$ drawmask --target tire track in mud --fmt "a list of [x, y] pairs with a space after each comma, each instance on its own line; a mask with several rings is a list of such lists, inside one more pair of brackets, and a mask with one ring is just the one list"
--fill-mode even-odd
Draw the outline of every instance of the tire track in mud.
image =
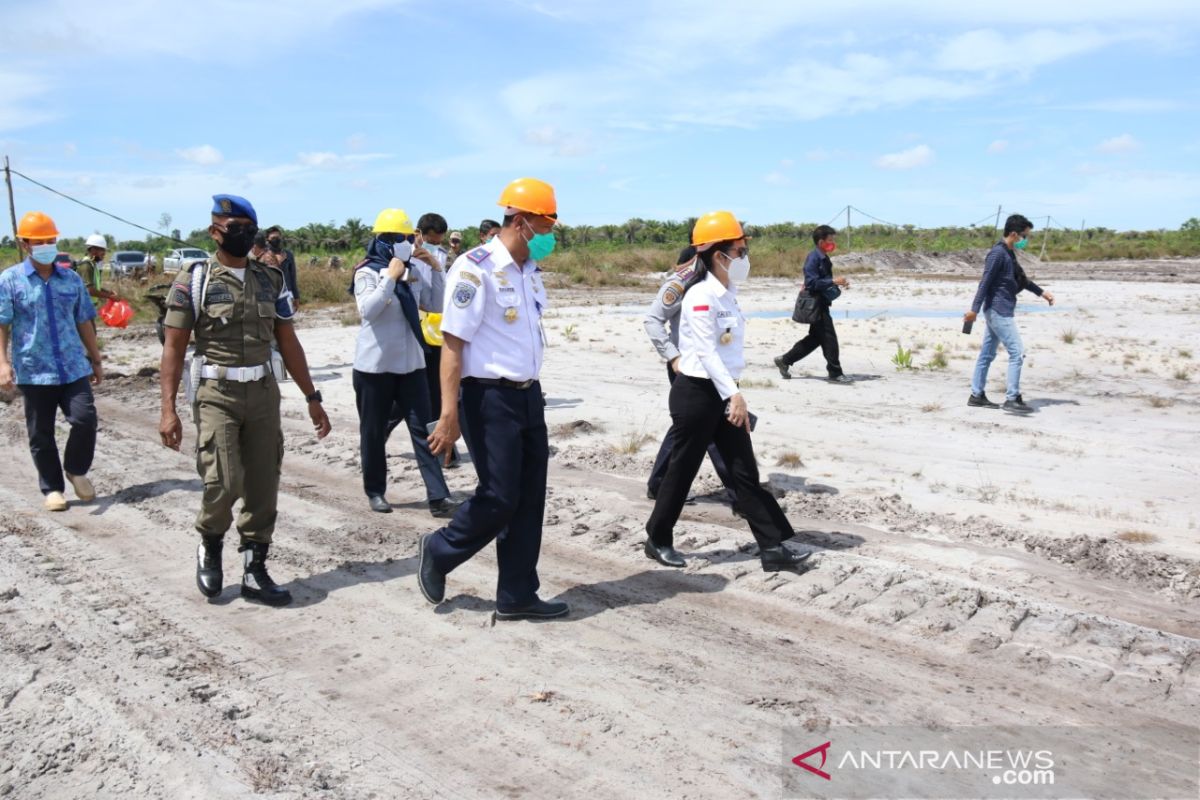
[[[124, 462], [96, 468], [101, 500], [47, 520], [29, 507], [36, 483], [13, 420], [0, 455], [13, 461], [0, 496], [23, 526], [0, 538], [4, 558], [1, 601], [0, 633], [20, 644], [8, 714], [20, 714], [54, 668], [75, 686], [102, 686], [114, 667], [130, 678], [117, 684], [113, 710], [89, 698], [97, 754], [124, 730], [137, 739], [140, 773], [126, 763], [97, 773], [98, 778], [155, 791], [210, 782], [208, 797], [264, 786], [280, 796], [394, 794], [399, 786], [414, 796], [529, 796], [691, 793], [698, 796], [753, 796], [777, 787], [778, 730], [786, 724], [817, 728], [847, 722], [947, 724], [1193, 720], [1197, 713], [1197, 641], [1046, 599], [1027, 587], [997, 584], [995, 571], [948, 565], [929, 555], [905, 556], [905, 548], [929, 543], [860, 526], [819, 523], [801, 535], [818, 567], [802, 576], [761, 574], [745, 524], [702, 505], [686, 512], [691, 562], [682, 572], [658, 568], [639, 554], [643, 510], [627, 479], [553, 465], [542, 570], [546, 591], [572, 601], [574, 618], [558, 624], [491, 625], [494, 560], [488, 552], [450, 576], [449, 601], [435, 612], [422, 602], [412, 580], [416, 535], [436, 526], [424, 511], [380, 517], [365, 509], [346, 433], [331, 447], [312, 445], [304, 420], [288, 417], [283, 487], [288, 498], [272, 560], [298, 597], [293, 609], [270, 610], [241, 603], [230, 588], [210, 607], [192, 586], [193, 518], [198, 500], [192, 461], [157, 445], [154, 400], [118, 391], [100, 399], [106, 449], [119, 447]], [[63, 796], [65, 766], [76, 776], [99, 757], [76, 751], [58, 756], [56, 770], [22, 771], [37, 796]], [[41, 752], [31, 733], [17, 733], [0, 747], [0, 757]], [[394, 462], [393, 483], [416, 475], [414, 466]], [[1046, 573], [1068, 582], [1073, 571], [1046, 561]], [[453, 488], [469, 488], [471, 475], [449, 473]], [[226, 553], [227, 582], [238, 577], [231, 546]], [[631, 771], [653, 751], [658, 769]], [[989, 542], [949, 544], [987, 554]], [[54, 730], [71, 729], [73, 718], [54, 716]], [[1142, 613], [1178, 605], [1160, 597]], [[273, 712], [283, 715], [280, 731], [265, 724]], [[130, 475], [153, 475], [155, 480], [129, 485]], [[419, 482], [400, 499], [420, 500]], [[699, 777], [694, 764], [720, 765]], [[154, 710], [169, 699], [170, 715]]]

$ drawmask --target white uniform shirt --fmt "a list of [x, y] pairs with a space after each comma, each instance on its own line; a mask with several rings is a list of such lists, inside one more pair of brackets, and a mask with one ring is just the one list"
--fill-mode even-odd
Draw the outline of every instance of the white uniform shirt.
[[522, 266], [517, 265], [501, 239], [497, 237], [457, 258], [447, 276], [441, 330], [464, 341], [462, 376], [490, 379], [502, 378], [520, 382], [538, 379], [543, 358], [544, 341], [541, 326], [541, 318], [547, 307], [547, 298], [540, 270], [535, 261], [529, 260]]
[[[395, 293], [396, 282], [387, 276], [386, 269], [378, 272], [364, 266], [354, 274], [354, 292], [361, 319], [353, 366], [359, 372], [407, 374], [426, 367], [422, 343], [417, 340]], [[439, 308], [443, 298], [444, 274], [439, 271], [422, 272], [413, 270], [418, 280], [409, 284], [419, 307]], [[417, 259], [412, 259], [409, 266], [419, 263]]]
[[739, 392], [736, 382], [745, 366], [744, 339], [745, 320], [736, 301], [736, 287], [727, 288], [710, 272], [704, 280], [689, 289], [683, 299], [679, 331], [680, 373], [691, 377], [712, 379], [722, 399], [728, 399]]

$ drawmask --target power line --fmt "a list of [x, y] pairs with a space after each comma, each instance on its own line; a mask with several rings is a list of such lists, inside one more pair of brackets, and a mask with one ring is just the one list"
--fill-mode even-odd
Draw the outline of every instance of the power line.
[[44, 184], [10, 167], [11, 174], [16, 175], [44, 189], [91, 210], [123, 223], [139, 229], [158, 237], [186, 246], [191, 247], [190, 243], [172, 236], [167, 236], [159, 232], [123, 218], [102, 209], [98, 208]]
[[847, 206], [844, 206], [825, 224], [826, 226], [831, 225], [835, 221], [840, 218], [847, 208]]
[[893, 227], [898, 228], [903, 226], [880, 219], [856, 207], [850, 206], [851, 209], [866, 217], [879, 223]]

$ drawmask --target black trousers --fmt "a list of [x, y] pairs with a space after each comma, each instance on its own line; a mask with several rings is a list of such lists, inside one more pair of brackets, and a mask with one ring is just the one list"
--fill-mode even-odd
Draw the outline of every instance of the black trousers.
[[758, 469], [749, 433], [743, 428], [732, 425], [725, 416], [725, 405], [711, 380], [679, 375], [672, 385], [669, 403], [676, 437], [665, 477], [660, 488], [646, 529], [652, 541], [659, 546], [673, 545], [673, 530], [683, 509], [689, 491], [710, 442], [714, 444], [727, 464], [733, 480], [738, 505], [744, 514], [759, 547], [773, 547], [794, 536], [794, 531], [775, 498], [760, 485]]
[[[24, 409], [31, 454], [39, 476], [39, 485], [43, 494], [65, 491], [63, 469], [74, 475], [86, 475], [93, 462], [98, 424], [98, 419], [89, 379], [85, 377], [69, 384], [59, 385], [38, 385], [24, 384], [18, 386], [24, 398]], [[55, 421], [60, 409], [71, 428], [61, 462], [55, 438]]]
[[[432, 418], [434, 422], [441, 416], [441, 406], [440, 366], [442, 347], [438, 346], [427, 345], [425, 353], [426, 372]], [[388, 423], [388, 434], [405, 419], [404, 409], [398, 404], [391, 412]], [[456, 446], [452, 450], [449, 466], [456, 466], [461, 459]], [[459, 413], [460, 419], [462, 410], [460, 402]], [[468, 450], [471, 445], [467, 441]]]
[[474, 494], [458, 508], [449, 524], [431, 535], [427, 543], [437, 571], [447, 574], [473, 556], [496, 539], [498, 568], [497, 606], [503, 609], [521, 607], [535, 601], [540, 583], [537, 572], [542, 536], [549, 452], [540, 382], [523, 389], [481, 384], [464, 378], [461, 398], [463, 431], [468, 437], [479, 481]]
[[[666, 474], [671, 452], [677, 437], [673, 424], [668, 430], [662, 442], [654, 463], [651, 474], [648, 480], [648, 488], [651, 493], [657, 495]], [[710, 443], [707, 449], [707, 453], [720, 480], [729, 492], [734, 492], [733, 480], [728, 468], [715, 445]], [[673, 385], [677, 375], [668, 363], [667, 370], [669, 383]]]
[[782, 358], [790, 366], [804, 358], [820, 347], [826, 361], [829, 377], [837, 377], [843, 374], [839, 356], [839, 344], [829, 307], [823, 307], [819, 318], [810, 325], [808, 335], [797, 342]]
[[429, 501], [444, 499], [450, 494], [437, 458], [429, 448], [427, 426], [431, 419], [425, 373], [422, 368], [406, 374], [353, 372], [353, 383], [360, 422], [360, 456], [362, 464], [364, 491], [369, 496], [385, 495], [387, 485], [386, 443], [392, 429], [389, 419], [393, 413], [399, 413], [407, 424], [415, 455]]

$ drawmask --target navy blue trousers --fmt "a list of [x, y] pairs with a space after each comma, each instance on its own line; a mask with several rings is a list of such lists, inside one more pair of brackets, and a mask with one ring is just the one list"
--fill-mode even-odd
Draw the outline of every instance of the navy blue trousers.
[[539, 585], [537, 570], [542, 534], [549, 452], [541, 386], [536, 381], [526, 390], [481, 384], [466, 378], [462, 385], [462, 425], [465, 437], [469, 442], [479, 481], [473, 496], [461, 505], [448, 525], [430, 535], [428, 547], [437, 571], [448, 574], [496, 538], [498, 567], [497, 606], [503, 609], [519, 607], [535, 601]]
[[353, 382], [360, 421], [360, 456], [362, 464], [364, 491], [369, 496], [383, 496], [387, 488], [386, 443], [392, 427], [388, 421], [395, 408], [401, 412], [408, 427], [416, 459], [426, 490], [427, 500], [434, 501], [449, 497], [449, 491], [438, 459], [429, 449], [427, 425], [431, 420], [425, 370], [419, 369], [408, 374], [353, 372]]
[[[18, 386], [24, 398], [24, 409], [31, 454], [39, 476], [39, 485], [43, 494], [65, 491], [63, 469], [74, 475], [85, 475], [93, 463], [98, 423], [98, 419], [89, 379], [85, 377], [66, 385], [38, 385], [24, 384]], [[55, 421], [60, 409], [71, 428], [61, 462], [55, 438]]]
[[[676, 427], [673, 423], [665, 435], [655, 460], [648, 482], [648, 488], [651, 494], [657, 495], [666, 474], [673, 446], [677, 436]], [[730, 493], [734, 494], [734, 484], [732, 476], [715, 443], [709, 443], [707, 450], [708, 455], [718, 476], [722, 483]], [[673, 385], [677, 375], [668, 363], [667, 368], [669, 383]]]

